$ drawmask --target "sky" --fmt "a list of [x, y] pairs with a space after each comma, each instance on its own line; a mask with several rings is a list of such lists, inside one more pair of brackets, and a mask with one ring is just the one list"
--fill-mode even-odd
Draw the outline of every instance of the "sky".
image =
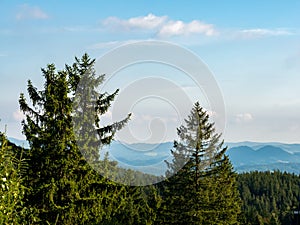
[[[8, 136], [23, 139], [21, 126], [22, 114], [19, 110], [18, 99], [21, 92], [26, 93], [27, 80], [30, 79], [40, 90], [43, 86], [43, 77], [40, 69], [50, 63], [55, 63], [58, 69], [63, 69], [65, 64], [73, 64], [75, 56], [79, 57], [86, 52], [93, 58], [98, 59], [119, 46], [138, 41], [160, 41], [174, 44], [197, 55], [210, 70], [222, 94], [225, 111], [225, 127], [220, 130], [226, 142], [250, 141], [271, 142], [300, 143], [300, 1], [273, 1], [269, 0], [235, 1], [231, 0], [223, 1], [146, 1], [142, 0], [134, 1], [12, 1], [0, 0], [0, 130], [4, 130], [6, 125]], [[144, 142], [170, 141], [176, 137], [176, 129], [180, 124], [182, 118], [176, 117], [177, 108], [184, 107], [184, 103], [171, 106], [169, 99], [145, 97], [136, 102], [128, 102], [129, 110], [133, 111], [133, 118], [128, 129], [136, 138], [126, 139], [130, 142]], [[193, 101], [198, 100], [217, 121], [218, 112], [211, 109], [205, 94], [195, 87], [187, 75], [172, 66], [156, 63], [143, 63], [129, 66], [117, 72], [105, 87], [110, 91], [117, 88], [126, 90], [138, 84], [139, 79], [144, 80], [148, 77], [158, 77], [174, 83]], [[143, 88], [137, 85], [138, 94], [143, 94]], [[105, 117], [114, 119], [111, 110]], [[161, 131], [162, 135], [154, 136]], [[177, 96], [183, 95], [180, 91]]]

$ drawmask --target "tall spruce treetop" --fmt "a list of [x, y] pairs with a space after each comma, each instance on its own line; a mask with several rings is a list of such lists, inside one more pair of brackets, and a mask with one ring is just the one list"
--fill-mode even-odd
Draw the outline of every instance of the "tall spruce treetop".
[[100, 120], [101, 116], [107, 112], [119, 91], [118, 89], [110, 95], [107, 92], [99, 93], [98, 88], [104, 82], [105, 74], [97, 76], [95, 69], [95, 59], [91, 59], [87, 54], [84, 54], [81, 59], [75, 58], [76, 62], [72, 66], [66, 66], [66, 69], [73, 79], [75, 85], [73, 102], [73, 115], [74, 131], [78, 145], [82, 154], [88, 162], [92, 164], [100, 159], [99, 150], [104, 146], [110, 144], [116, 132], [124, 127], [130, 117], [129, 113], [126, 118], [120, 121], [101, 127]]
[[222, 149], [223, 142], [219, 142], [221, 134], [215, 133], [214, 124], [209, 121], [209, 115], [203, 109], [197, 101], [185, 121], [186, 125], [182, 125], [176, 130], [180, 141], [174, 141], [174, 150], [171, 151], [174, 157], [171, 163], [170, 162], [166, 162], [169, 169], [166, 175], [170, 176], [175, 173], [181, 168], [185, 165], [185, 167], [189, 166], [189, 171], [185, 171], [188, 173], [192, 173], [195, 178], [195, 183], [200, 178], [200, 174], [205, 170], [208, 170], [213, 160], [221, 154], [227, 149], [224, 148]]
[[[37, 209], [36, 215], [42, 223], [59, 224], [99, 224], [103, 221], [110, 221], [114, 215], [120, 215], [128, 203], [128, 199], [125, 188], [118, 185], [102, 177], [90, 167], [85, 158], [96, 162], [99, 158], [98, 151], [100, 146], [85, 150], [87, 155], [82, 155], [78, 148], [77, 141], [77, 134], [74, 130], [80, 132], [88, 126], [93, 126], [97, 134], [88, 139], [84, 137], [78, 141], [86, 141], [88, 146], [97, 142], [103, 144], [109, 143], [117, 130], [124, 126], [128, 119], [103, 127], [98, 126], [100, 116], [106, 112], [117, 91], [111, 95], [106, 93], [98, 94], [94, 88], [103, 81], [104, 76], [96, 77], [93, 69], [95, 61], [90, 59], [86, 53], [80, 60], [76, 58], [76, 62], [62, 71], [57, 71], [53, 63], [42, 70], [45, 81], [43, 90], [38, 90], [28, 80], [28, 93], [32, 104], [27, 103], [24, 94], [19, 97], [20, 108], [27, 117], [23, 122], [23, 131], [30, 145], [28, 153], [28, 175], [26, 180], [26, 186], [30, 187], [30, 191], [25, 195], [25, 207]], [[83, 117], [82, 123], [77, 123], [74, 129], [73, 115]], [[84, 98], [76, 103], [77, 99], [73, 97], [76, 90]], [[90, 110], [95, 112], [92, 118], [82, 114]], [[74, 104], [78, 106], [74, 113]], [[89, 124], [83, 124], [90, 120]]]
[[32, 84], [30, 80], [28, 82], [28, 92], [32, 105], [27, 104], [24, 94], [21, 94], [19, 102], [21, 109], [27, 117], [23, 122], [23, 131], [30, 146], [28, 154], [28, 186], [32, 189], [26, 197], [28, 200], [28, 207], [38, 209], [38, 217], [43, 221], [55, 222], [61, 216], [58, 209], [67, 209], [71, 201], [69, 187], [74, 179], [72, 165], [76, 165], [76, 162], [81, 158], [77, 151], [72, 130], [72, 120], [71, 115], [72, 109], [71, 100], [68, 96], [69, 90], [69, 81], [66, 71], [62, 71], [56, 72], [55, 64], [49, 64], [46, 68], [41, 70], [45, 79], [44, 90], [39, 91]]
[[[162, 212], [159, 216], [160, 222], [167, 224], [237, 224], [237, 216], [239, 209], [237, 190], [235, 184], [235, 177], [232, 171], [232, 167], [225, 153], [226, 149], [222, 147], [223, 143], [219, 141], [220, 134], [215, 133], [214, 124], [209, 121], [209, 116], [197, 101], [192, 109], [190, 114], [185, 121], [186, 125], [180, 126], [177, 131], [180, 140], [174, 142], [174, 149], [172, 150], [173, 158], [172, 162], [166, 162], [169, 169], [166, 174], [168, 178], [164, 185], [163, 196]], [[217, 202], [218, 198], [222, 199], [222, 204]], [[217, 185], [223, 185], [221, 189]], [[230, 216], [232, 213], [236, 216]], [[228, 213], [229, 216], [224, 216]]]

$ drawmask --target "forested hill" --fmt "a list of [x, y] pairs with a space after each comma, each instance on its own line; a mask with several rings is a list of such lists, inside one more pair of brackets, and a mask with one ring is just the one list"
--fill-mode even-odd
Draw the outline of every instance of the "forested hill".
[[245, 173], [239, 174], [237, 178], [238, 183], [238, 187], [242, 201], [242, 209], [243, 215], [242, 224], [292, 224], [293, 219], [294, 217], [293, 212], [300, 207], [300, 176], [288, 173], [283, 173], [278, 171], [272, 172], [256, 172]]
[[[75, 58], [75, 62], [72, 66], [66, 65], [63, 70], [57, 70], [54, 64], [49, 64], [41, 71], [45, 81], [44, 89], [38, 90], [29, 79], [27, 86], [29, 101], [25, 99], [25, 94], [20, 94], [19, 103], [26, 120], [22, 121], [23, 132], [29, 145], [26, 150], [11, 143], [0, 130], [0, 224], [54, 224], [58, 225], [85, 224], [159, 225], [164, 224], [203, 225], [220, 224], [292, 224], [292, 212], [299, 202], [299, 176], [280, 172], [266, 173], [253, 172], [237, 175], [221, 139], [221, 134], [217, 134], [207, 112], [196, 101], [184, 123], [177, 130], [178, 139], [170, 147], [159, 145], [160, 149], [147, 153], [139, 151], [139, 155], [124, 153], [123, 156], [130, 156], [129, 162], [137, 166], [152, 165], [157, 160], [165, 163], [165, 177], [160, 181], [158, 176], [150, 175], [119, 167], [121, 161], [125, 163], [128, 158], [123, 158], [120, 151], [109, 149], [109, 153], [119, 156], [115, 161], [110, 160], [107, 154], [103, 156], [99, 150], [106, 146], [113, 146], [114, 135], [130, 121], [130, 113], [121, 120], [101, 127], [100, 120], [108, 110], [119, 90], [112, 93], [99, 93], [97, 87], [105, 80], [105, 75], [97, 76], [94, 69], [95, 60], [84, 54], [81, 59]], [[262, 150], [268, 158], [274, 152], [269, 147]], [[288, 154], [276, 148], [277, 155], [283, 158]], [[169, 156], [170, 160], [161, 161]], [[147, 159], [148, 164], [140, 160]], [[73, 95], [75, 89], [77, 94]]]
[[[240, 173], [254, 171], [273, 171], [277, 170], [291, 173], [300, 174], [300, 144], [268, 143], [246, 142], [240, 142], [238, 143], [224, 143], [228, 148], [227, 153], [233, 165], [236, 172]], [[103, 152], [109, 152], [111, 159], [119, 162], [119, 166], [126, 169], [134, 167], [143, 173], [147, 173], [158, 176], [164, 175], [167, 167], [163, 160], [171, 160], [172, 156], [170, 151], [173, 146], [173, 142], [168, 142], [157, 144], [137, 143], [139, 144], [123, 144], [117, 141], [113, 141]], [[25, 148], [29, 148], [28, 144], [26, 141], [13, 138], [9, 138], [9, 140], [17, 145]], [[150, 166], [152, 165], [156, 165], [160, 162], [159, 166]]]
[[244, 145], [228, 145], [231, 146], [227, 152], [234, 166], [236, 171], [240, 173], [258, 170], [259, 171], [272, 171], [279, 170], [285, 172], [300, 174], [300, 149], [299, 145], [294, 144], [266, 143], [267, 144], [260, 143], [256, 145], [247, 143], [239, 143]]
[[[299, 208], [300, 204], [300, 175], [297, 175], [289, 173], [285, 173], [277, 171], [271, 172], [270, 171], [264, 172], [253, 171], [253, 172], [242, 173], [237, 175], [237, 185], [241, 201], [241, 214], [239, 218], [241, 224], [257, 224], [261, 225], [270, 224], [293, 224], [294, 217], [293, 212]], [[17, 149], [16, 145], [12, 144], [8, 141], [8, 145], [12, 147], [12, 149]], [[159, 191], [161, 186], [161, 182], [155, 185]], [[13, 193], [19, 193], [19, 189], [12, 189]], [[140, 173], [136, 174], [140, 176]]]

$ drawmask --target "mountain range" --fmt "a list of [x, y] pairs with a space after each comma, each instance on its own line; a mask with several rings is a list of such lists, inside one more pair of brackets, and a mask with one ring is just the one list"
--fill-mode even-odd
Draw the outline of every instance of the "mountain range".
[[[256, 170], [261, 171], [272, 171], [277, 170], [300, 174], [300, 144], [289, 144], [274, 142], [263, 143], [257, 142], [242, 142], [232, 143], [228, 142], [223, 146], [228, 146], [227, 154], [231, 161], [235, 170], [240, 173], [243, 172], [247, 172]], [[116, 160], [121, 167], [128, 168], [156, 175], [163, 175], [167, 169], [165, 161], [171, 161], [172, 159], [171, 150], [173, 146], [173, 142], [168, 142], [157, 144], [140, 143], [130, 144], [122, 143], [114, 140], [110, 145], [101, 150], [102, 153], [109, 152], [109, 156], [112, 160]], [[28, 147], [28, 143], [25, 141], [12, 138], [8, 139], [19, 146]]]
[[[272, 171], [277, 170], [300, 174], [300, 144], [269, 143], [247, 142], [242, 142], [238, 143], [224, 143], [228, 148], [227, 153], [236, 171], [240, 173], [243, 172], [247, 172], [256, 170], [261, 171]], [[144, 172], [149, 172], [158, 175], [163, 175], [167, 168], [163, 160], [171, 161], [172, 159], [170, 152], [173, 146], [173, 142], [168, 142], [160, 144], [145, 144], [141, 143], [137, 144], [123, 144], [118, 142], [114, 142], [109, 149], [111, 156], [120, 163]], [[155, 169], [151, 170], [151, 165], [156, 165]]]
[[252, 146], [253, 142], [249, 145], [236, 145], [236, 147], [229, 148], [227, 152], [231, 160], [234, 167], [237, 172], [247, 172], [255, 170], [262, 171], [272, 171], [277, 170], [284, 171], [292, 173], [300, 174], [300, 144], [299, 147], [294, 143], [291, 147], [287, 144], [276, 144], [270, 145], [270, 143], [264, 144], [260, 143], [259, 148], [257, 144]]

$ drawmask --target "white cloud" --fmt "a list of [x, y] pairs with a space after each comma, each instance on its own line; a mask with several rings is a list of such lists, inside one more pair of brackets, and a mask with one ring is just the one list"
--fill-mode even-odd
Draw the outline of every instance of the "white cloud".
[[154, 29], [158, 27], [162, 24], [167, 20], [167, 17], [165, 16], [159, 17], [152, 14], [148, 14], [147, 16], [143, 17], [139, 17], [131, 18], [128, 20], [128, 24], [132, 27], [142, 28], [149, 29]]
[[148, 14], [147, 16], [141, 17], [137, 17], [129, 18], [128, 20], [124, 20], [117, 17], [109, 17], [102, 22], [104, 24], [102, 25], [108, 26], [121, 27], [127, 29], [137, 28], [146, 29], [154, 29], [162, 25], [167, 19], [167, 17], [165, 16], [161, 16], [161, 17], [153, 15], [154, 14]]
[[283, 36], [290, 35], [294, 34], [286, 29], [263, 29], [257, 28], [255, 29], [246, 29], [239, 31], [238, 30], [237, 36], [243, 38], [248, 39], [252, 39], [264, 37], [273, 36]]
[[238, 123], [249, 122], [253, 120], [253, 118], [252, 114], [248, 113], [239, 113], [241, 114], [237, 114], [235, 117], [235, 121]]
[[164, 37], [175, 36], [182, 35], [199, 34], [203, 34], [206, 36], [212, 36], [217, 34], [218, 33], [213, 26], [214, 25], [204, 23], [200, 21], [196, 20], [194, 20], [189, 23], [185, 23], [182, 21], [179, 20], [175, 21], [169, 21], [166, 25], [162, 26], [158, 33], [159, 36]]
[[212, 36], [218, 34], [218, 33], [212, 24], [207, 24], [203, 22], [198, 20], [194, 20], [190, 22], [186, 23], [180, 20], [171, 20], [166, 16], [157, 16], [151, 13], [146, 16], [140, 17], [133, 17], [126, 20], [115, 17], [109, 17], [101, 23], [106, 27], [120, 30], [121, 27], [124, 30], [144, 30], [144, 31], [148, 30], [152, 31], [160, 37], [167, 37], [183, 35], [187, 36], [191, 34], [202, 34], [206, 36]]
[[24, 4], [19, 7], [19, 11], [16, 15], [16, 19], [18, 20], [35, 19], [47, 19], [49, 18], [48, 14], [41, 10], [39, 7], [35, 6], [31, 6], [27, 4]]
[[13, 113], [13, 117], [17, 122], [18, 120], [18, 122], [23, 120], [24, 118], [25, 120], [25, 117], [23, 113], [19, 110], [18, 110], [14, 112]]

